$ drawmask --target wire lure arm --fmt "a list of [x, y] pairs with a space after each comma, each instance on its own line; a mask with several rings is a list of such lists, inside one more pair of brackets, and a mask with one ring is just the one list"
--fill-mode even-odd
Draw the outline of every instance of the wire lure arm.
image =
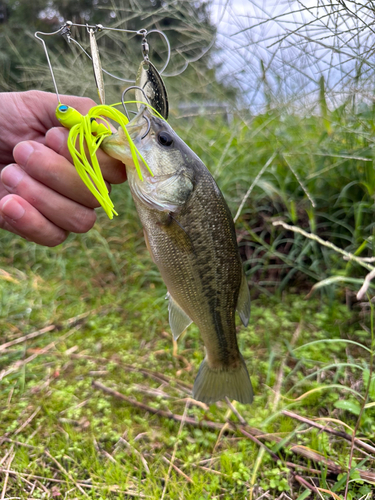
[[[149, 34], [156, 33], [160, 34], [164, 38], [167, 48], [167, 58], [165, 64], [159, 72], [160, 76], [164, 72], [170, 62], [171, 54], [171, 49], [169, 41], [166, 35], [162, 31], [155, 29], [148, 31], [146, 29], [136, 30], [130, 30], [106, 27], [100, 24], [94, 25], [88, 25], [77, 24], [67, 21], [62, 29], [64, 30], [61, 34], [69, 43], [71, 42], [75, 43], [86, 56], [92, 61], [93, 58], [82, 46], [79, 42], [72, 37], [71, 32], [71, 26], [86, 27], [89, 33], [90, 28], [95, 32], [108, 30], [109, 31], [115, 31], [131, 33], [142, 36], [142, 51], [144, 56], [144, 60], [148, 60], [149, 45], [147, 41], [147, 37]], [[125, 83], [135, 83], [135, 80], [126, 79], [113, 74], [102, 68], [103, 73]], [[57, 32], [52, 34], [57, 34]]]
[[64, 26], [63, 26], [58, 30], [54, 32], [50, 33], [47, 33], [39, 31], [35, 32], [34, 36], [42, 43], [45, 54], [51, 75], [55, 90], [57, 98], [58, 104], [60, 103], [60, 99], [56, 81], [55, 78], [51, 62], [49, 56], [46, 44], [43, 38], [42, 38], [38, 35], [49, 36], [60, 34], [63, 34], [63, 31], [66, 30], [69, 25], [70, 21], [67, 21]]
[[[76, 44], [80, 49], [89, 59], [93, 61], [94, 73], [101, 102], [103, 103], [104, 93], [99, 90], [98, 79], [98, 75], [102, 72], [120, 81], [127, 83], [135, 83], [135, 81], [119, 77], [107, 71], [101, 67], [98, 50], [94, 51], [97, 56], [101, 70], [95, 70], [95, 67], [98, 68], [98, 62], [94, 60], [92, 43], [96, 44], [96, 40], [92, 42], [92, 36], [94, 37], [96, 32], [101, 31], [114, 31], [127, 33], [131, 33], [142, 36], [142, 51], [144, 56], [144, 60], [148, 62], [149, 45], [147, 41], [147, 36], [153, 33], [158, 33], [164, 38], [168, 52], [167, 59], [163, 67], [158, 73], [161, 75], [165, 70], [170, 62], [171, 54], [171, 49], [169, 41], [166, 35], [162, 31], [155, 29], [148, 31], [146, 29], [136, 30], [132, 30], [117, 28], [105, 27], [101, 24], [91, 25], [74, 23], [70, 21], [66, 21], [64, 25], [55, 32], [47, 33], [39, 31], [35, 32], [34, 36], [42, 43], [54, 86], [58, 102], [60, 103], [59, 93], [48, 51], [45, 41], [40, 35], [47, 36], [62, 35], [68, 43], [72, 42]], [[87, 29], [90, 35], [90, 42], [92, 55], [87, 52], [78, 41], [73, 38], [71, 31], [71, 27], [83, 27]], [[90, 34], [90, 30], [94, 33]], [[104, 84], [103, 89], [104, 92]]]

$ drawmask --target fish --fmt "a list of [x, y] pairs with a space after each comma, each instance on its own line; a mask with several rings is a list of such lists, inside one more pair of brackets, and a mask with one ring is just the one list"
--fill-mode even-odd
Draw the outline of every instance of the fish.
[[168, 290], [169, 321], [173, 336], [176, 341], [193, 321], [198, 327], [205, 347], [205, 356], [194, 382], [192, 398], [210, 404], [227, 397], [249, 405], [253, 399], [253, 390], [245, 361], [239, 350], [236, 334], [235, 314], [236, 308], [243, 323], [247, 327], [250, 315], [250, 294], [238, 248], [232, 215], [220, 190], [206, 166], [175, 132], [166, 121], [152, 114], [147, 106], [142, 105], [137, 115], [126, 126], [133, 142], [152, 171], [153, 177], [142, 163], [143, 182], [138, 176], [125, 133], [120, 126], [117, 133], [104, 138], [101, 147], [108, 155], [122, 161], [126, 166], [128, 182], [144, 232], [146, 244], [153, 260], [159, 269]]

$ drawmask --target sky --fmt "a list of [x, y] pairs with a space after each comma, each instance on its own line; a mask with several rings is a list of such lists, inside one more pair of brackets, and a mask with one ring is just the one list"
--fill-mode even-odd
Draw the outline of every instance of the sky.
[[217, 43], [221, 48], [220, 61], [224, 61], [220, 74], [237, 82], [249, 104], [258, 105], [264, 101], [266, 85], [270, 93], [286, 101], [297, 96], [304, 103], [314, 101], [319, 88], [319, 80], [323, 75], [330, 102], [335, 106], [356, 86], [361, 85], [366, 93], [374, 85], [373, 78], [375, 62], [373, 48], [375, 44], [375, 26], [373, 18], [375, 7], [372, 2], [345, 0], [345, 4], [335, 1], [309, 0], [298, 1], [288, 0], [281, 1], [273, 0], [215, 0], [211, 11], [212, 19], [218, 27]]
[[[250, 107], [260, 108], [270, 99], [281, 103], [305, 106], [316, 103], [322, 76], [330, 107], [335, 107], [353, 92], [363, 91], [363, 100], [375, 89], [374, 69], [375, 24], [373, 18], [375, 7], [372, 1], [327, 0], [213, 0], [210, 4], [211, 19], [217, 27], [216, 47], [220, 49], [213, 52], [213, 63], [217, 65], [219, 75], [222, 80], [239, 87], [243, 102]], [[211, 41], [192, 29], [191, 42], [209, 50]], [[184, 68], [184, 57], [175, 54], [166, 74]]]

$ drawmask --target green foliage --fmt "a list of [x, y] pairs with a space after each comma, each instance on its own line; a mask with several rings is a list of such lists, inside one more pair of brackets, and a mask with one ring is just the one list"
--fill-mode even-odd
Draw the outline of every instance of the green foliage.
[[[372, 151], [374, 118], [372, 109], [362, 105], [354, 114], [349, 106], [342, 105], [340, 109], [327, 113], [330, 129], [328, 134], [320, 116], [305, 117], [287, 110], [274, 109], [263, 115], [251, 116], [242, 111], [227, 126], [221, 118], [201, 118], [191, 123], [187, 131], [177, 122], [177, 127], [193, 148], [213, 172], [229, 203], [233, 213], [235, 213], [248, 188], [261, 169], [276, 151], [277, 156], [256, 183], [243, 209], [237, 225], [242, 255], [251, 267], [248, 272], [249, 277], [262, 291], [266, 288], [281, 290], [288, 286], [308, 289], [309, 284], [335, 275], [330, 287], [340, 286], [339, 279], [345, 281], [344, 286], [351, 280], [363, 277], [364, 271], [358, 264], [345, 262], [336, 252], [298, 234], [272, 225], [272, 221], [280, 219], [314, 233], [339, 247], [360, 257], [373, 257], [374, 167]], [[353, 281], [351, 286], [358, 290], [358, 282]]]
[[[361, 329], [355, 316], [338, 302], [305, 301], [299, 295], [259, 298], [253, 301], [251, 325], [238, 334], [240, 347], [248, 364], [256, 395], [253, 406], [237, 405], [237, 409], [250, 425], [282, 438], [282, 443], [268, 444], [281, 460], [275, 463], [266, 452], [255, 470], [259, 447], [242, 435], [184, 426], [179, 435], [179, 424], [143, 411], [126, 402], [115, 399], [92, 387], [92, 382], [97, 381], [153, 408], [182, 414], [196, 374], [204, 355], [199, 331], [193, 326], [179, 342], [179, 359], [172, 355], [171, 338], [168, 334], [165, 288], [145, 248], [127, 185], [115, 188], [114, 198], [121, 216], [110, 222], [101, 213], [94, 230], [85, 235], [71, 235], [66, 244], [54, 249], [43, 248], [3, 233], [2, 238], [0, 297], [0, 335], [4, 343], [52, 323], [60, 328], [3, 351], [0, 362], [2, 418], [0, 424], [0, 434], [34, 448], [16, 445], [11, 470], [37, 476], [45, 488], [67, 496], [74, 490], [74, 498], [85, 498], [76, 483], [95, 498], [108, 498], [116, 494], [144, 494], [156, 499], [161, 497], [169, 465], [162, 458], [170, 459], [175, 448], [175, 463], [194, 483], [189, 483], [176, 470], [171, 470], [167, 498], [246, 498], [251, 484], [260, 492], [270, 491], [275, 499], [284, 491], [290, 496], [292, 483], [296, 499], [305, 490], [292, 482], [292, 476], [284, 463], [295, 456], [287, 451], [288, 443], [297, 443], [347, 466], [351, 443], [296, 425], [295, 421], [280, 414], [283, 409], [290, 409], [309, 418], [331, 416], [353, 427], [359, 414], [349, 410], [362, 404], [366, 385], [370, 379], [370, 340]], [[205, 409], [190, 405], [188, 417], [225, 424], [227, 409], [224, 403]], [[363, 414], [358, 431], [365, 438], [374, 434], [374, 407], [368, 407]], [[21, 476], [9, 476], [7, 496], [19, 496], [25, 485]], [[352, 496], [367, 491], [368, 484], [353, 476], [349, 491]], [[360, 452], [352, 470], [373, 468], [373, 459], [360, 466]], [[319, 484], [331, 488], [341, 480], [331, 475]], [[275, 389], [280, 384], [280, 403], [274, 408]], [[1, 445], [2, 457], [10, 449], [11, 443], [3, 441]], [[66, 321], [83, 313], [89, 315], [68, 325]], [[369, 403], [373, 401], [373, 377], [369, 392]], [[62, 472], [50, 456], [57, 460], [69, 475]], [[35, 358], [23, 365], [16, 365], [34, 354]], [[342, 495], [345, 481], [334, 490]], [[163, 384], [152, 375], [168, 377]], [[147, 474], [140, 452], [152, 473]], [[310, 465], [324, 471], [324, 464]], [[30, 422], [21, 427], [36, 412]]]

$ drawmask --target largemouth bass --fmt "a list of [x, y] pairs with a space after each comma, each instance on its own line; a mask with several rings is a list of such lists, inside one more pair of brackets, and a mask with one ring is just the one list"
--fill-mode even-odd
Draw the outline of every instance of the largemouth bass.
[[173, 335], [176, 340], [193, 321], [198, 326], [206, 349], [206, 356], [200, 367], [193, 389], [193, 397], [207, 404], [227, 397], [243, 403], [252, 403], [253, 391], [246, 365], [237, 345], [235, 321], [236, 308], [244, 325], [248, 324], [250, 313], [250, 296], [238, 249], [232, 216], [222, 194], [208, 170], [199, 158], [177, 135], [165, 121], [152, 115], [147, 107], [142, 107], [139, 114], [126, 126], [134, 143], [153, 172], [154, 178], [142, 164], [143, 182], [137, 174], [125, 134], [120, 127], [117, 133], [104, 139], [102, 147], [107, 154], [122, 161], [126, 166], [129, 184], [136, 207], [143, 226], [146, 243], [168, 289], [169, 305], [169, 320]]

